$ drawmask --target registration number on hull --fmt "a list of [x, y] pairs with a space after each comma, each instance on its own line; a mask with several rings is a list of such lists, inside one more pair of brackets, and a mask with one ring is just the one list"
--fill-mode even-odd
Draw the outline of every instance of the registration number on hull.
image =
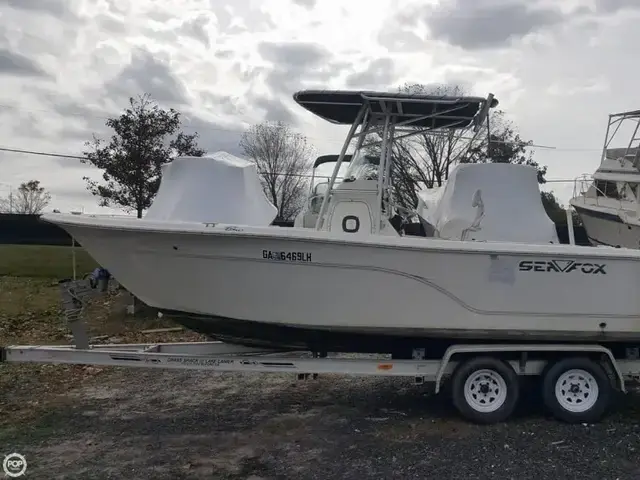
[[275, 251], [263, 250], [262, 253], [263, 259], [273, 260], [277, 261], [300, 262], [311, 262], [311, 252], [287, 251]]

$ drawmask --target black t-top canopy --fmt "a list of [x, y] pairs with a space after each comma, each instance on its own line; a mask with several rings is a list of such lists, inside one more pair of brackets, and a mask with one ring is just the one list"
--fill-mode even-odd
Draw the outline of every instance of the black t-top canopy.
[[[315, 160], [313, 168], [316, 168], [321, 165], [327, 163], [332, 163], [338, 161], [339, 155], [337, 154], [329, 154], [320, 156]], [[352, 155], [347, 154], [344, 158], [343, 162], [347, 163], [351, 161]]]
[[[395, 115], [398, 123], [415, 119], [410, 125], [417, 127], [442, 128], [464, 128], [471, 125], [475, 116], [483, 107], [487, 99], [480, 97], [468, 97], [436, 96], [401, 93], [329, 90], [304, 90], [294, 94], [293, 98], [301, 106], [318, 116], [332, 123], [350, 125], [356, 121], [358, 113], [365, 102], [369, 101], [372, 113], [385, 113], [385, 109]], [[495, 107], [498, 103], [497, 99], [493, 99], [491, 107]]]
[[[328, 154], [318, 157], [315, 161], [313, 167], [314, 169], [323, 164], [328, 163], [333, 163], [338, 161], [340, 154]], [[367, 160], [370, 164], [379, 165], [379, 158], [376, 156], [366, 155]], [[343, 159], [343, 163], [347, 163], [351, 162], [352, 158], [352, 154], [345, 154]]]

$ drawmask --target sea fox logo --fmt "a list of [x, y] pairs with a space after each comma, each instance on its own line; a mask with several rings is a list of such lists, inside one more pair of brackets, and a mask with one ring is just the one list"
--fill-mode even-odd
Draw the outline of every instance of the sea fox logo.
[[573, 272], [579, 272], [585, 274], [601, 274], [606, 275], [606, 264], [601, 264], [585, 262], [579, 262], [572, 260], [555, 260], [545, 261], [541, 260], [537, 261], [527, 260], [519, 262], [519, 270], [522, 271], [547, 272], [568, 273]]

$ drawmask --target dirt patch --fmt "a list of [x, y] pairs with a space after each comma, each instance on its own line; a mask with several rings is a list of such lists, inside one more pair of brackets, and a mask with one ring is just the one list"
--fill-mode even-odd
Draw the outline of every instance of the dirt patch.
[[69, 402], [57, 406], [8, 435], [0, 435], [0, 444], [28, 456], [30, 478], [147, 478], [162, 479], [215, 478], [240, 480], [253, 477], [266, 479], [387, 478], [608, 478], [633, 479], [639, 472], [640, 427], [633, 412], [639, 396], [630, 396], [601, 424], [569, 426], [545, 417], [535, 405], [525, 405], [511, 422], [488, 427], [472, 425], [459, 419], [445, 398], [433, 396], [426, 388], [412, 386], [408, 380], [326, 376], [300, 383], [283, 374], [215, 374], [193, 371], [113, 369], [99, 378], [90, 379], [64, 395]]

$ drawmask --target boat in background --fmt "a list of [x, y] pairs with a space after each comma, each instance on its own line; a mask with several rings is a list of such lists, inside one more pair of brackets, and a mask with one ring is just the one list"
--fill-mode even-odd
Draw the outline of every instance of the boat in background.
[[[630, 111], [610, 115], [599, 167], [592, 176], [583, 175], [574, 181], [574, 193], [569, 203], [577, 212], [584, 226], [589, 240], [593, 245], [630, 248], [636, 249], [640, 248], [640, 134], [640, 111]], [[626, 146], [611, 148], [611, 143], [623, 133], [627, 134]]]
[[[640, 280], [640, 251], [628, 249], [600, 249], [561, 244], [443, 239], [409, 227], [417, 213], [400, 207], [395, 201], [390, 174], [392, 142], [415, 134], [446, 134], [468, 142], [469, 149], [485, 131], [485, 121], [498, 102], [494, 97], [435, 96], [379, 92], [306, 90], [294, 94], [295, 101], [310, 112], [336, 125], [351, 125], [317, 212], [315, 228], [288, 228], [235, 224], [47, 214], [44, 218], [69, 232], [136, 297], [191, 329], [231, 343], [315, 351], [376, 352], [410, 356], [414, 348], [425, 348], [425, 358], [439, 357], [453, 343], [574, 342], [594, 341], [615, 348], [640, 343], [640, 302], [627, 288]], [[380, 144], [379, 162], [370, 162], [364, 152], [374, 143]], [[352, 156], [341, 183], [336, 178], [351, 146]], [[523, 211], [518, 225], [526, 225], [529, 211]], [[479, 205], [484, 193], [467, 200]]]

